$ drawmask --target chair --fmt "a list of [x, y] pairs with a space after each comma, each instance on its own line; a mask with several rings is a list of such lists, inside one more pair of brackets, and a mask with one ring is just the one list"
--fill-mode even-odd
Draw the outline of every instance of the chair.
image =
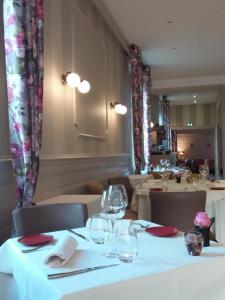
[[111, 185], [119, 184], [124, 185], [125, 188], [128, 196], [128, 207], [129, 207], [132, 200], [133, 193], [133, 189], [130, 183], [130, 181], [128, 177], [124, 176], [120, 176], [118, 177], [108, 178], [108, 184]]
[[24, 208], [18, 208], [12, 211], [13, 216], [13, 220], [15, 231], [15, 235], [18, 236], [36, 234], [47, 232], [76, 228], [85, 226], [88, 214], [87, 213], [87, 205], [82, 203], [64, 203], [62, 204], [52, 204], [40, 205]]
[[94, 181], [87, 183], [86, 188], [88, 194], [95, 195], [101, 195], [103, 192], [104, 188], [103, 184], [99, 181]]
[[206, 191], [186, 192], [154, 192], [150, 192], [151, 212], [151, 218], [152, 222], [162, 225], [167, 226], [173, 226], [177, 228], [182, 231], [189, 231], [194, 229], [194, 223], [193, 223], [195, 216], [198, 211], [205, 211], [206, 195]]
[[[148, 172], [149, 175], [153, 175], [153, 178], [156, 179], [161, 179], [162, 177], [160, 173], [161, 172]], [[169, 172], [168, 175], [168, 179], [171, 180], [174, 178], [174, 173], [173, 172]]]

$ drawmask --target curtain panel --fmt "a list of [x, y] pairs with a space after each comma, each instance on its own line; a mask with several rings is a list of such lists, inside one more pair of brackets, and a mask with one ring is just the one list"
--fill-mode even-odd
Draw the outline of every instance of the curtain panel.
[[6, 71], [8, 98], [9, 125], [10, 135], [10, 146], [13, 163], [18, 202], [18, 207], [25, 207], [31, 205], [37, 182], [39, 169], [39, 157], [41, 145], [42, 129], [43, 93], [43, 0], [4, 0], [3, 5]]
[[132, 97], [133, 121], [133, 139], [134, 151], [135, 169], [135, 173], [140, 174], [142, 170], [149, 166], [150, 162], [150, 146], [151, 148], [150, 139], [151, 122], [150, 113], [150, 88], [151, 84], [150, 73], [150, 67], [143, 64], [141, 57], [141, 52], [138, 46], [134, 45], [129, 46], [129, 51], [131, 70], [131, 75]]
[[143, 114], [144, 112], [144, 118], [143, 122], [144, 126], [144, 149], [145, 165], [145, 169], [146, 167], [148, 171], [150, 171], [151, 165], [150, 155], [151, 151], [151, 81], [150, 66], [148, 65], [143, 65], [143, 105], [144, 109]]
[[170, 104], [168, 100], [166, 94], [165, 96], [164, 94], [162, 103], [163, 119], [163, 125], [165, 129], [166, 136], [165, 137], [165, 147], [168, 151], [170, 148], [170, 118], [169, 114], [170, 110]]

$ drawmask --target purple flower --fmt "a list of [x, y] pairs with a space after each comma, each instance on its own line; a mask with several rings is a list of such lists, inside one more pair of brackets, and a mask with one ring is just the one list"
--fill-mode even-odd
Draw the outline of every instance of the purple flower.
[[11, 153], [13, 158], [17, 158], [20, 157], [22, 152], [21, 149], [18, 144], [13, 143], [10, 145], [11, 151]]

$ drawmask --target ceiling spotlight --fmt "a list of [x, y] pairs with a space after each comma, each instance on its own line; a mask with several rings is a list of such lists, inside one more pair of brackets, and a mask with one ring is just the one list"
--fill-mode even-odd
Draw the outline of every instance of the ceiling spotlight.
[[196, 98], [198, 96], [194, 95], [193, 94], [193, 98]]
[[89, 92], [89, 91], [91, 87], [90, 88], [90, 83], [88, 81], [84, 80], [82, 80], [79, 84], [77, 88], [79, 92], [84, 94]]
[[197, 100], [194, 100], [195, 105], [197, 102]]

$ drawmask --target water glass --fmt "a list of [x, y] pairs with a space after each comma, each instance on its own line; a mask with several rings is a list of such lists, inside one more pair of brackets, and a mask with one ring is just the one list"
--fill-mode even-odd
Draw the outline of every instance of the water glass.
[[86, 228], [89, 234], [90, 239], [95, 243], [98, 244], [102, 244], [109, 240], [110, 235], [112, 230], [112, 226], [110, 221], [108, 219], [104, 218], [100, 215], [96, 214], [94, 214], [88, 219], [86, 224]]
[[189, 254], [193, 256], [199, 256], [201, 252], [202, 248], [203, 241], [203, 237], [202, 237], [201, 233], [194, 231], [190, 231], [192, 232], [186, 232], [184, 235], [186, 246]]
[[135, 259], [138, 253], [138, 245], [137, 234], [132, 222], [128, 220], [120, 220], [122, 221], [118, 221], [116, 232], [116, 250], [119, 260], [126, 263], [131, 262]]

